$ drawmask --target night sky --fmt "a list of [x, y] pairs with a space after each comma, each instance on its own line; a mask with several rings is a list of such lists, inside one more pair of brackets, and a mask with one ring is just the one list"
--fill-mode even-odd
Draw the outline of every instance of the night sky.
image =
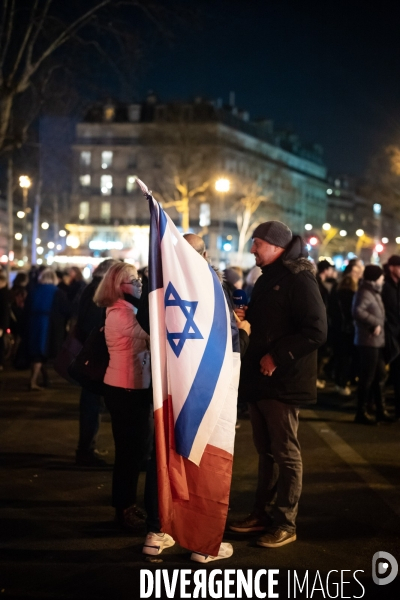
[[177, 31], [175, 41], [169, 46], [160, 41], [147, 51], [147, 67], [139, 79], [139, 93], [144, 96], [152, 88], [162, 100], [179, 99], [202, 95], [209, 98], [221, 97], [227, 103], [230, 90], [236, 91], [236, 105], [250, 111], [250, 116], [271, 118], [278, 126], [290, 126], [306, 141], [318, 142], [324, 146], [326, 163], [331, 173], [364, 174], [371, 158], [385, 143], [400, 143], [400, 10], [397, 3], [375, 2], [369, 5], [365, 2], [315, 2], [282, 0], [248, 1], [230, 0], [200, 1], [203, 12], [202, 26], [197, 29], [190, 27]]

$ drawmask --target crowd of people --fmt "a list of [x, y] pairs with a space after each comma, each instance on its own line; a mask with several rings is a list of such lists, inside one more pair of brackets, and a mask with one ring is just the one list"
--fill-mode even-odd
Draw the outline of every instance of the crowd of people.
[[[282, 223], [271, 221], [259, 225], [253, 233], [252, 251], [256, 264], [248, 273], [234, 266], [225, 269], [222, 282], [232, 319], [232, 339], [243, 359], [238, 402], [242, 410], [249, 412], [260, 468], [253, 510], [246, 519], [229, 524], [232, 530], [238, 532], [265, 532], [256, 543], [264, 547], [278, 547], [296, 540], [296, 519], [302, 479], [302, 461], [297, 435], [300, 405], [316, 402], [318, 389], [326, 387], [328, 377], [334, 383], [337, 394], [345, 401], [356, 390], [357, 403], [355, 422], [362, 424], [390, 423], [400, 418], [400, 256], [393, 255], [383, 267], [352, 259], [340, 274], [328, 260], [321, 260], [315, 265], [310, 261], [303, 240]], [[94, 328], [103, 326], [109, 357], [102, 394], [83, 388], [80, 395], [79, 433], [75, 460], [77, 465], [101, 467], [106, 464], [102, 451], [95, 446], [104, 407], [110, 412], [115, 451], [112, 491], [112, 504], [118, 526], [133, 530], [144, 521], [145, 515], [137, 505], [137, 483], [142, 466], [148, 464], [146, 488], [147, 535], [143, 550], [146, 554], [157, 554], [174, 543], [170, 535], [161, 531], [157, 515], [157, 486], [154, 456], [151, 386], [144, 357], [150, 352], [147, 295], [147, 267], [139, 273], [133, 265], [107, 258], [94, 271], [92, 281], [87, 285], [78, 266], [62, 272], [48, 267], [33, 268], [27, 273], [17, 272], [9, 289], [7, 272], [0, 270], [0, 368], [4, 367], [6, 357], [16, 369], [30, 369], [29, 391], [38, 392], [49, 385], [47, 365], [58, 356], [71, 338], [83, 346]], [[395, 413], [389, 413], [385, 400], [385, 385], [389, 376], [394, 387]], [[207, 260], [203, 239], [190, 233], [185, 239]], [[209, 559], [227, 558], [232, 552], [229, 544], [221, 544], [220, 555]], [[244, 290], [247, 300], [235, 305], [236, 290]], [[14, 342], [9, 353], [4, 340], [9, 331]]]

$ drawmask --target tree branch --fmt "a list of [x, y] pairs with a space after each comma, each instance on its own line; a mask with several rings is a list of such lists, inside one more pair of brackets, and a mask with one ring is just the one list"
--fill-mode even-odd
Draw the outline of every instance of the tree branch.
[[32, 9], [29, 19], [28, 25], [23, 39], [18, 52], [17, 56], [15, 60], [14, 65], [8, 78], [9, 84], [11, 85], [20, 64], [32, 32], [33, 30], [35, 20], [35, 16], [38, 5], [39, 0], [35, 0]]
[[[6, 37], [0, 59], [0, 66], [2, 69], [10, 42], [13, 30], [14, 25], [15, 7], [15, 0], [12, 0], [7, 23], [6, 28]], [[8, 6], [8, 0], [7, 1]]]

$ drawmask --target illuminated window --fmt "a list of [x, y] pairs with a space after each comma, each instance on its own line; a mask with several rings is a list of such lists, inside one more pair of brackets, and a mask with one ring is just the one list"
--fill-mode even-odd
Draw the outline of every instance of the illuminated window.
[[210, 205], [211, 204], [207, 203], [200, 204], [199, 224], [201, 227], [205, 227], [210, 225]]
[[91, 176], [88, 174], [84, 174], [86, 175], [81, 175], [79, 178], [80, 184], [83, 188], [84, 187], [90, 186], [91, 182]]
[[112, 122], [114, 120], [115, 116], [115, 107], [111, 105], [108, 105], [104, 107], [104, 120], [108, 122]]
[[89, 166], [91, 163], [91, 152], [89, 151], [82, 151], [80, 154], [80, 165], [85, 166]]
[[136, 176], [128, 176], [127, 178], [126, 185], [126, 189], [128, 193], [132, 193], [135, 189], [136, 185]]
[[113, 186], [113, 179], [111, 175], [102, 175], [101, 178], [101, 184], [100, 186], [102, 195], [111, 195]]
[[101, 202], [100, 213], [101, 220], [105, 221], [109, 221], [111, 217], [111, 203], [109, 202]]
[[103, 151], [101, 155], [101, 165], [102, 169], [107, 169], [107, 168], [111, 167], [113, 159], [113, 152], [111, 151]]
[[88, 219], [89, 215], [89, 203], [88, 201], [84, 201], [79, 204], [79, 220], [84, 221]]

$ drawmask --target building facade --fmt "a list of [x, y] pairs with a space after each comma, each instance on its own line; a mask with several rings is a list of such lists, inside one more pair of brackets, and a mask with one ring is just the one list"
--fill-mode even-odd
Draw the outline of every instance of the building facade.
[[[271, 121], [251, 122], [247, 113], [236, 108], [198, 99], [190, 103], [162, 104], [151, 94], [144, 103], [127, 105], [106, 104], [91, 107], [84, 121], [77, 125], [75, 143], [73, 147], [73, 182], [68, 243], [77, 253], [99, 256], [105, 253], [130, 259], [140, 265], [146, 264], [149, 215], [147, 205], [136, 184], [137, 176], [144, 181], [178, 225], [204, 236], [211, 259], [225, 264], [239, 262], [246, 266], [245, 242], [257, 222], [272, 219], [284, 221], [296, 233], [303, 233], [305, 223], [323, 224], [327, 219], [326, 171], [320, 146], [303, 146], [295, 134], [285, 131], [274, 131]], [[226, 185], [221, 192], [216, 182], [223, 179]]]

